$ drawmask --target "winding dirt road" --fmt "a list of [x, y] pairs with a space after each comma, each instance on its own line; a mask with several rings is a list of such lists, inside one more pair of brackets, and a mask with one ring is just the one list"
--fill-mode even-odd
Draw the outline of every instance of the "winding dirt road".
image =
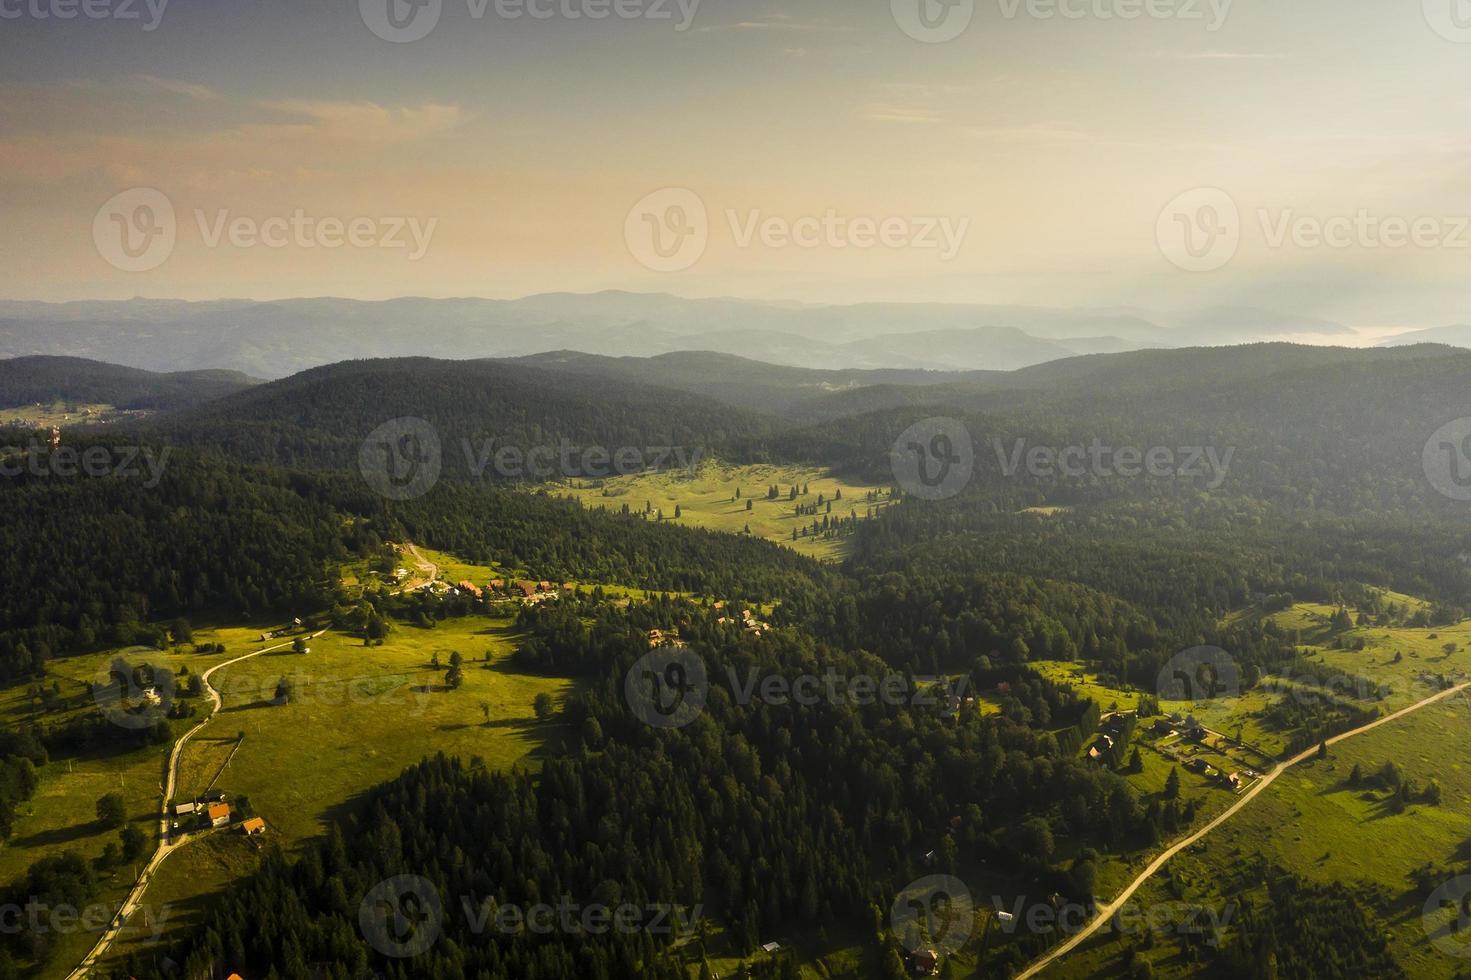
[[[183, 749], [193, 737], [210, 723], [222, 706], [222, 697], [209, 680], [219, 670], [292, 645], [294, 638], [212, 666], [201, 675], [204, 690], [212, 702], [209, 714], [176, 741], [170, 752], [160, 814], [159, 843], [111, 924], [79, 966], [68, 975], [68, 980], [82, 980], [126, 927], [127, 920], [138, 907], [154, 873], [167, 856], [192, 838], [186, 837], [179, 844], [172, 841], [169, 808], [175, 792], [179, 765]], [[326, 629], [307, 635], [313, 640], [325, 633]]]
[[[1181, 851], [1199, 841], [1226, 822], [1287, 770], [1316, 756], [1319, 747], [1314, 746], [1279, 765], [1256, 782], [1238, 801], [1199, 830], [1165, 850], [1126, 888], [1109, 904], [1101, 908], [1088, 925], [1042, 957], [1017, 976], [1016, 980], [1027, 980], [1041, 972], [1071, 951], [1096, 932], [1120, 910], [1145, 882]], [[1469, 681], [1445, 690], [1414, 704], [1360, 727], [1327, 739], [1330, 746], [1396, 720], [1471, 687]]]

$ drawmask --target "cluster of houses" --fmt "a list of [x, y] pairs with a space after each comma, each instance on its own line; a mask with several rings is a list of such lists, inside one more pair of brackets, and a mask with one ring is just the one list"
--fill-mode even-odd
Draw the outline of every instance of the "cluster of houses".
[[[199, 799], [175, 804], [173, 828], [178, 830], [186, 821], [199, 829], [216, 829], [230, 826], [234, 818], [234, 813], [224, 793], [219, 791], [210, 791]], [[258, 817], [250, 817], [240, 822], [239, 826], [244, 836], [251, 837], [263, 834], [266, 828], [264, 820]]]
[[[759, 620], [750, 609], [742, 609], [739, 621], [742, 628], [750, 631], [753, 635], [758, 637], [771, 629], [769, 623]], [[729, 624], [737, 621], [735, 617], [721, 615], [716, 622], [720, 624]], [[716, 602], [713, 607], [718, 610], [724, 609], [724, 602]]]
[[575, 591], [576, 583], [564, 582], [560, 586], [550, 581], [491, 579], [485, 587], [481, 587], [468, 580], [460, 581], [451, 591], [455, 594], [465, 594], [477, 599], [514, 599], [524, 602], [537, 602], [556, 597], [562, 593]]

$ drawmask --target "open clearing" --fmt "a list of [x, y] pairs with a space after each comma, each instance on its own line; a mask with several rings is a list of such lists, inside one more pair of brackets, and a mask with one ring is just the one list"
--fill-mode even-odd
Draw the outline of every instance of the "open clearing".
[[[664, 521], [674, 520], [676, 505], [681, 509], [680, 523], [740, 534], [749, 526], [751, 535], [786, 545], [804, 554], [823, 559], [840, 558], [844, 551], [844, 536], [800, 536], [800, 530], [825, 517], [865, 519], [889, 504], [889, 489], [853, 483], [815, 467], [763, 465], [732, 466], [716, 461], [705, 461], [693, 476], [683, 469], [602, 480], [575, 480], [559, 485], [555, 492], [578, 499], [584, 506], [618, 510], [663, 512]], [[816, 506], [820, 495], [824, 499], [816, 515], [797, 514], [797, 506]], [[768, 487], [779, 487], [777, 499], [767, 499]], [[796, 500], [788, 499], [791, 486], [800, 488]], [[799, 537], [793, 541], [793, 529], [799, 529]]]

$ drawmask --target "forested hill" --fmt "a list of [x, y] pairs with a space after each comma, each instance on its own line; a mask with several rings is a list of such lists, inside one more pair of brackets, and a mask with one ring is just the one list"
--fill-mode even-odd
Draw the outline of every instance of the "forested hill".
[[[775, 441], [773, 451], [785, 457], [822, 459], [876, 477], [890, 471], [890, 451], [899, 435], [917, 419], [947, 415], [963, 422], [974, 440], [975, 474], [969, 489], [1010, 506], [1071, 505], [1123, 496], [1150, 498], [1211, 490], [1215, 496], [1245, 498], [1284, 511], [1455, 516], [1465, 508], [1437, 492], [1424, 473], [1422, 455], [1429, 440], [1447, 422], [1471, 416], [1471, 353], [1429, 346], [1392, 351], [1329, 351], [1270, 345], [1258, 348], [1156, 352], [1099, 359], [1089, 370], [1037, 369], [1036, 386], [1002, 391], [944, 386], [923, 390], [932, 400], [915, 403], [913, 390], [903, 390], [907, 404], [792, 430]], [[1224, 468], [1195, 479], [1136, 479], [1105, 470], [1072, 477], [1057, 470], [1039, 473], [1017, 462], [1016, 449], [1086, 447], [1095, 439], [1110, 447], [1166, 448], [1183, 464], [1187, 447], [1214, 449]]]
[[217, 450], [237, 459], [298, 468], [356, 468], [365, 439], [383, 424], [402, 418], [423, 419], [435, 428], [443, 450], [443, 471], [446, 478], [497, 477], [491, 468], [476, 474], [488, 451], [501, 447], [559, 447], [563, 440], [580, 452], [584, 447], [632, 448], [656, 457], [666, 446], [707, 457], [734, 439], [762, 438], [772, 430], [771, 421], [698, 395], [623, 380], [601, 379], [493, 361], [445, 361], [415, 358], [346, 362], [312, 370], [220, 400], [161, 422], [158, 435], [175, 443]]
[[246, 389], [257, 382], [246, 375], [231, 371], [205, 370], [163, 374], [81, 358], [46, 356], [29, 356], [0, 360], [0, 409], [38, 404], [49, 405], [58, 401], [81, 404], [106, 404], [122, 409], [148, 409], [163, 410], [187, 408]]
[[782, 366], [728, 354], [705, 351], [684, 351], [648, 357], [610, 357], [560, 350], [517, 359], [509, 362], [610, 380], [666, 387], [707, 396], [737, 407], [765, 413], [805, 415], [804, 405], [835, 392], [869, 391], [877, 386], [897, 386], [914, 390], [919, 398], [929, 386], [964, 383], [1005, 376], [1001, 371], [946, 372], [911, 369], [827, 369], [816, 363], [809, 367]]

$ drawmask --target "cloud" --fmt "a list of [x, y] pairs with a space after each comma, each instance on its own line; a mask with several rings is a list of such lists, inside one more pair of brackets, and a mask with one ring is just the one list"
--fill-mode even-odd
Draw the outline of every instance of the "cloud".
[[1276, 53], [1258, 52], [1212, 51], [1200, 51], [1198, 52], [1160, 52], [1158, 56], [1169, 60], [1192, 61], [1244, 61], [1281, 60], [1284, 56]]

